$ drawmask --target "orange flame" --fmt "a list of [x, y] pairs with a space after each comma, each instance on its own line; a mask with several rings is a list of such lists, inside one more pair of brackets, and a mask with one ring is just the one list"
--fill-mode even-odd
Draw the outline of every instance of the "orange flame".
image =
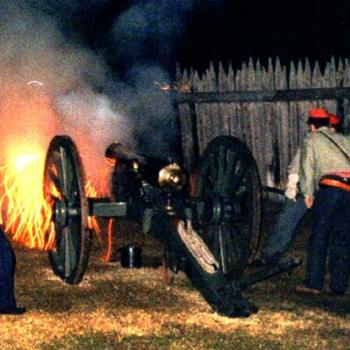
[[189, 85], [187, 84], [183, 84], [181, 85], [177, 82], [170, 83], [160, 82], [155, 81], [154, 84], [158, 86], [160, 90], [168, 92], [168, 91], [175, 90], [182, 92], [190, 92], [191, 89]]
[[[6, 232], [11, 236], [12, 240], [21, 243], [30, 248], [35, 248], [43, 250], [49, 250], [53, 248], [55, 243], [55, 231], [53, 222], [51, 221], [52, 213], [51, 205], [45, 200], [43, 192], [43, 182], [45, 154], [44, 150], [40, 146], [31, 145], [24, 148], [19, 147], [11, 150], [8, 154], [8, 161], [4, 166], [0, 167], [0, 176], [2, 180], [0, 187], [3, 192], [0, 197], [0, 224], [3, 224]], [[101, 228], [95, 216], [88, 216], [89, 228], [95, 232], [101, 243]], [[89, 180], [85, 186], [86, 196], [92, 198], [97, 197], [98, 193]], [[111, 227], [109, 223], [108, 228], [108, 244], [103, 260], [108, 262], [111, 252]], [[58, 199], [60, 195], [53, 185], [50, 191]]]
[[0, 199], [0, 223], [5, 225], [4, 230], [11, 235], [13, 240], [24, 244], [30, 248], [37, 248], [45, 250], [52, 248], [55, 236], [54, 230], [54, 226], [51, 221], [51, 207], [44, 199], [42, 188], [43, 184], [43, 168], [45, 156], [44, 152], [41, 147], [34, 145], [29, 145], [24, 149], [19, 147], [9, 151], [8, 157], [9, 161], [4, 166], [0, 167], [0, 174], [2, 181], [1, 186], [3, 193]]
[[[112, 218], [108, 220], [107, 227], [107, 240], [106, 251], [103, 257], [102, 256], [102, 261], [107, 262], [109, 262], [111, 258], [112, 252], [112, 238], [113, 220]], [[96, 217], [92, 216], [88, 216], [88, 224], [90, 229], [94, 231], [97, 235], [100, 244], [102, 244], [102, 230]], [[98, 194], [94, 187], [92, 186], [90, 181], [87, 181], [85, 188], [86, 190], [86, 196], [90, 198], [95, 198], [99, 195]]]
[[[88, 227], [96, 233], [100, 243], [101, 243], [101, 229], [96, 217], [92, 216], [89, 216], [88, 219]], [[85, 186], [86, 196], [90, 198], [95, 198], [97, 197], [97, 193], [96, 189], [92, 186], [91, 181], [87, 181], [86, 185]]]
[[[0, 223], [12, 240], [19, 242], [30, 248], [35, 248], [43, 250], [51, 250], [55, 243], [55, 229], [52, 220], [52, 206], [45, 201], [43, 191], [45, 152], [45, 146], [49, 144], [50, 138], [57, 134], [62, 134], [66, 127], [62, 130], [62, 122], [61, 117], [57, 115], [53, 98], [40, 81], [33, 80], [24, 86], [20, 83], [12, 82], [2, 87], [0, 98], [0, 115], [3, 122], [6, 126], [1, 134], [0, 141], [0, 199]], [[89, 140], [89, 136], [83, 131], [72, 128], [74, 138], [81, 141], [85, 153], [90, 155], [88, 162], [89, 168], [95, 170], [94, 164], [98, 159], [95, 144]], [[105, 174], [99, 172], [95, 174], [91, 171], [95, 183], [99, 183], [99, 193], [108, 193], [108, 181], [99, 181]], [[95, 217], [89, 219], [89, 227], [100, 236], [101, 230]], [[86, 191], [88, 197], [96, 197], [97, 193], [91, 184], [87, 182]], [[60, 195], [53, 184], [50, 193], [55, 197], [60, 198]]]
[[112, 254], [112, 236], [113, 224], [114, 220], [112, 218], [108, 220], [107, 229], [107, 243], [106, 252], [102, 259], [105, 262], [109, 262], [111, 258]]

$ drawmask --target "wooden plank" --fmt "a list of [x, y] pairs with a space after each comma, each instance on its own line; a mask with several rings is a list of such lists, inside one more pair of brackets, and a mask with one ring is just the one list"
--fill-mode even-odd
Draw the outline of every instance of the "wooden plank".
[[[219, 103], [207, 104], [208, 122], [207, 128], [209, 143], [214, 137], [221, 135], [221, 128], [222, 122], [220, 112]], [[208, 71], [207, 69], [206, 91], [211, 91], [218, 92], [217, 75], [215, 71], [214, 65], [211, 61]]]
[[[332, 58], [331, 62], [326, 64], [324, 71], [323, 78], [323, 87], [336, 87], [337, 85], [337, 72], [334, 58]], [[325, 108], [330, 112], [336, 114], [337, 112], [337, 101], [334, 99], [328, 99], [330, 100], [326, 100], [322, 101]]]
[[[256, 125], [257, 138], [258, 168], [260, 175], [262, 183], [266, 183], [267, 179], [267, 172], [266, 165], [267, 161], [266, 152], [266, 143], [268, 139], [265, 134], [267, 134], [266, 129], [268, 129], [266, 122], [266, 117], [265, 113], [264, 104], [260, 102], [255, 103], [256, 109], [255, 125]], [[261, 65], [258, 59], [255, 66], [255, 90], [263, 90], [263, 68]]]
[[[241, 116], [242, 107], [241, 103], [235, 103], [236, 111], [235, 120], [238, 122], [234, 124], [238, 126], [234, 129], [237, 131], [239, 131], [239, 134], [243, 141], [245, 139], [244, 126], [244, 120]], [[240, 82], [241, 76], [241, 72], [242, 71], [238, 70], [237, 71], [234, 78], [235, 78], [234, 84], [235, 84], [236, 89], [241, 91], [241, 86]]]
[[342, 59], [340, 57], [338, 63], [338, 64], [336, 72], [336, 82], [335, 86], [339, 87], [343, 87], [344, 71], [344, 63]]
[[[230, 108], [231, 110], [230, 104], [221, 104], [223, 103], [219, 104], [219, 113], [221, 121], [221, 125], [219, 125], [219, 135], [229, 135], [230, 133]], [[217, 90], [220, 92], [224, 92], [229, 91], [228, 82], [228, 75], [227, 75], [223, 66], [221, 62], [220, 62], [219, 66], [218, 75], [218, 86]]]
[[[344, 126], [345, 132], [349, 133], [350, 131], [350, 98], [348, 97], [344, 97], [344, 107], [343, 105], [344, 113]], [[343, 84], [344, 88], [346, 88], [350, 87], [350, 65], [348, 59], [346, 59], [345, 62], [344, 74], [343, 79]]]
[[[266, 117], [266, 124], [264, 128], [265, 132], [266, 147], [265, 160], [266, 164], [264, 166], [266, 186], [275, 186], [275, 171], [274, 173], [275, 164], [274, 145], [276, 137], [275, 133], [276, 134], [274, 126], [276, 117], [275, 112], [274, 103], [264, 103], [264, 114]], [[271, 58], [270, 60], [269, 58], [267, 70], [263, 71], [263, 75], [262, 88], [266, 91], [270, 91], [275, 89], [274, 70]]]
[[[306, 99], [298, 104], [299, 116], [300, 117], [299, 124], [299, 131], [300, 135], [299, 137], [301, 141], [306, 137], [308, 130], [307, 120], [308, 118], [308, 113], [310, 109], [317, 107], [317, 102], [314, 101], [319, 99], [313, 94], [310, 99], [306, 100]], [[311, 67], [308, 59], [306, 59], [305, 62], [299, 82], [298, 88], [308, 89], [312, 88], [312, 78]]]
[[[182, 147], [182, 152], [185, 166], [188, 168], [192, 162], [193, 156], [192, 152], [193, 148], [193, 142], [191, 130], [191, 119], [190, 104], [178, 104], [178, 109], [180, 116], [181, 141]], [[176, 76], [179, 84], [189, 84], [189, 79], [187, 70], [184, 70], [183, 74], [181, 74], [179, 67], [177, 67]]]
[[[252, 137], [251, 133], [249, 117], [248, 104], [247, 102], [243, 102], [240, 106], [240, 118], [242, 118], [242, 127], [244, 135], [244, 140], [249, 148], [250, 149], [252, 149]], [[240, 73], [240, 79], [239, 83], [240, 85], [237, 84], [241, 90], [245, 91], [248, 90], [248, 67], [245, 62], [243, 62]]]
[[[289, 128], [290, 132], [289, 139], [290, 144], [289, 165], [293, 158], [299, 146], [299, 130], [298, 126], [299, 126], [298, 103], [290, 100], [289, 105]], [[293, 62], [290, 62], [289, 77], [289, 89], [296, 89], [297, 85], [297, 74], [295, 66]]]
[[[278, 118], [276, 118], [276, 124], [278, 132], [278, 141], [280, 157], [279, 156], [280, 162], [280, 186], [285, 187], [287, 176], [287, 170], [289, 162], [290, 147], [289, 138], [288, 106], [288, 102], [277, 102], [276, 105], [277, 114]], [[279, 60], [277, 60], [276, 65], [275, 71], [276, 77], [276, 88], [281, 89], [287, 89], [287, 77], [286, 68], [281, 66]]]
[[[229, 134], [238, 137], [240, 137], [241, 133], [240, 118], [237, 118], [237, 112], [236, 103], [231, 103], [226, 105], [230, 106], [229, 107]], [[232, 64], [229, 64], [227, 78], [227, 82], [228, 90], [226, 91], [235, 91], [236, 87], [235, 86], [235, 73], [233, 69]]]
[[[199, 148], [199, 153], [201, 154], [202, 153], [205, 142], [205, 130], [204, 126], [205, 122], [205, 113], [202, 112], [206, 110], [204, 105], [200, 103], [196, 103], [195, 106], [195, 113], [197, 117], [197, 136]], [[193, 72], [192, 71], [191, 79], [193, 83], [193, 89], [194, 93], [203, 91], [203, 83], [197, 71]]]
[[[251, 144], [250, 149], [259, 168], [261, 164], [261, 158], [259, 148], [259, 133], [257, 121], [258, 116], [257, 115], [256, 103], [246, 103], [247, 115], [247, 125], [249, 129], [249, 132], [251, 136]], [[246, 84], [246, 89], [249, 91], [256, 91], [257, 89], [255, 75], [255, 69], [253, 60], [250, 56], [248, 63], [247, 69]]]
[[305, 88], [292, 90], [248, 91], [243, 90], [226, 92], [196, 92], [192, 93], [184, 92], [174, 92], [177, 103], [228, 103], [267, 102], [290, 101], [310, 101], [330, 99], [334, 99], [349, 98], [350, 92], [350, 88], [342, 88]]

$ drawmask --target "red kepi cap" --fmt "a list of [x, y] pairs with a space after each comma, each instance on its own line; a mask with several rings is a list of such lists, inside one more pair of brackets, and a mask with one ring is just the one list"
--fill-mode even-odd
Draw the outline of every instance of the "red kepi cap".
[[323, 108], [316, 108], [309, 110], [309, 116], [310, 118], [321, 119], [329, 118], [329, 113]]
[[332, 125], [336, 126], [340, 125], [341, 121], [340, 117], [334, 114], [329, 113], [330, 125]]

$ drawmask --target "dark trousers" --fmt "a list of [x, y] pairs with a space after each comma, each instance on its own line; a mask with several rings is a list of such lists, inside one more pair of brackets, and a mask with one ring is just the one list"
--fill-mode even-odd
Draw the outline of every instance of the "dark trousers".
[[323, 187], [317, 192], [312, 210], [313, 219], [312, 228], [307, 250], [307, 259], [305, 285], [312, 288], [319, 289], [323, 289], [326, 266], [327, 253], [329, 248], [329, 256], [328, 260], [330, 275], [331, 275], [330, 288], [334, 293], [344, 293], [348, 285], [350, 249], [350, 193], [340, 189], [329, 187]]
[[298, 196], [295, 201], [293, 200], [287, 199], [283, 208], [279, 216], [276, 224], [273, 231], [269, 236], [263, 252], [263, 256], [266, 261], [273, 263], [278, 261], [285, 253], [288, 250], [292, 243], [294, 235], [297, 230], [298, 226], [302, 220], [305, 216], [308, 210], [304, 203], [304, 199], [302, 196]]
[[0, 309], [11, 307], [15, 307], [16, 303], [14, 293], [14, 277], [16, 261], [14, 252], [9, 241], [6, 237], [3, 231], [0, 228]]

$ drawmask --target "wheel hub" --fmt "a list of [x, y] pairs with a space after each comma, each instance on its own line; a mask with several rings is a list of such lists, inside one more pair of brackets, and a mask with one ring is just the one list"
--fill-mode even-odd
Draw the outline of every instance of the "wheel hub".
[[213, 195], [206, 198], [204, 208], [204, 221], [214, 224], [220, 224], [224, 218], [231, 216], [232, 212], [232, 206], [229, 200], [218, 195]]
[[62, 228], [68, 225], [68, 214], [67, 205], [65, 200], [56, 200], [54, 203], [53, 214], [54, 212], [54, 220], [55, 224]]

